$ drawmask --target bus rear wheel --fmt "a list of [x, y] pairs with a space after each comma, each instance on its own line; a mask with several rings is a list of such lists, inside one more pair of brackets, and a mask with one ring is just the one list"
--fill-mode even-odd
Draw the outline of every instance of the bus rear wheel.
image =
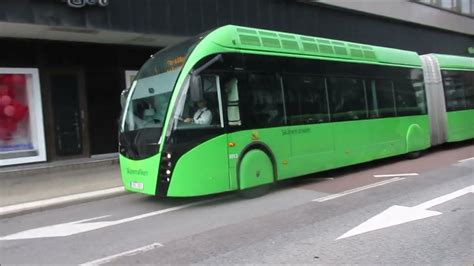
[[416, 159], [420, 157], [421, 157], [421, 151], [413, 151], [415, 152], [411, 152], [406, 155], [407, 158], [410, 159]]

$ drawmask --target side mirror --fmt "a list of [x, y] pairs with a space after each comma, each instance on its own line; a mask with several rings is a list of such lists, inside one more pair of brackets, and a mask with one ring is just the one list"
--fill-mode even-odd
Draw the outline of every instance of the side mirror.
[[120, 100], [121, 108], [124, 109], [125, 107], [126, 100], [128, 95], [128, 90], [123, 90], [120, 95]]
[[192, 101], [196, 102], [202, 99], [203, 97], [203, 89], [202, 85], [201, 76], [199, 75], [193, 75], [191, 76], [190, 85], [190, 92]]

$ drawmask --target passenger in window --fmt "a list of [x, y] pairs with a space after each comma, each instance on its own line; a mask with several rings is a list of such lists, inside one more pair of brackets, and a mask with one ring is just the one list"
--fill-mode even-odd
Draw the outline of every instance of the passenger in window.
[[184, 122], [189, 123], [191, 123], [203, 125], [210, 125], [212, 121], [212, 113], [207, 107], [207, 100], [203, 98], [204, 99], [199, 100], [197, 104], [198, 104], [198, 110], [194, 113], [193, 118], [190, 117], [185, 119]]
[[397, 106], [401, 108], [407, 108], [408, 106], [407, 102], [405, 101], [404, 97], [399, 94], [397, 96]]
[[343, 96], [339, 97], [338, 96], [338, 100], [337, 103], [333, 106], [335, 106], [334, 109], [334, 113], [339, 113], [344, 112], [345, 102], [345, 97]]
[[263, 116], [260, 121], [266, 124], [273, 124], [278, 123], [279, 113], [277, 105], [275, 102], [276, 97], [274, 97], [269, 93], [265, 91], [261, 91], [260, 95], [260, 103], [257, 108], [261, 110], [261, 113]]

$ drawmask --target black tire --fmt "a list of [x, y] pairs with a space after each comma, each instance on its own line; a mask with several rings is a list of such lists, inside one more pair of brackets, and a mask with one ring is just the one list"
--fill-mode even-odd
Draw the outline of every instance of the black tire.
[[420, 157], [421, 157], [421, 151], [413, 151], [415, 152], [411, 152], [406, 155], [407, 158], [410, 159], [416, 159]]
[[264, 184], [266, 185], [262, 185], [255, 187], [249, 188], [242, 190], [238, 190], [237, 193], [239, 197], [246, 199], [250, 199], [260, 197], [266, 194], [271, 190], [272, 184]]

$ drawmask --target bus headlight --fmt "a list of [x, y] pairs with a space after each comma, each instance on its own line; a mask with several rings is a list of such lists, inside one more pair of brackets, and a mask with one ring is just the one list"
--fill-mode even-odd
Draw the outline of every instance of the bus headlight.
[[163, 152], [163, 154], [160, 165], [160, 171], [159, 178], [161, 182], [166, 183], [170, 182], [173, 167], [173, 163], [171, 160], [172, 156], [170, 152]]

